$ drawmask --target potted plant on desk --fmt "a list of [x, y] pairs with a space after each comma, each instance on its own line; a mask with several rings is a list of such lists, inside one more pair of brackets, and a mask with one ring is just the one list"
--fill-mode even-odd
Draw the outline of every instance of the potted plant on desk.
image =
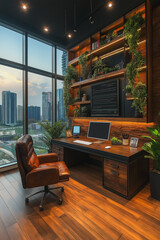
[[155, 128], [147, 128], [153, 137], [149, 136], [144, 136], [142, 137], [148, 138], [152, 141], [150, 142], [145, 143], [142, 149], [146, 151], [146, 152], [150, 154], [145, 156], [147, 158], [153, 159], [154, 161], [154, 168], [150, 173], [150, 184], [151, 196], [156, 199], [159, 200], [160, 200], [160, 125], [159, 125]]
[[60, 120], [55, 123], [53, 125], [51, 122], [47, 121], [43, 122], [39, 122], [39, 123], [41, 126], [43, 130], [42, 133], [42, 137], [40, 139], [48, 148], [48, 153], [52, 152], [52, 139], [58, 138], [61, 137], [62, 134], [65, 129], [66, 125], [66, 123], [65, 123]]

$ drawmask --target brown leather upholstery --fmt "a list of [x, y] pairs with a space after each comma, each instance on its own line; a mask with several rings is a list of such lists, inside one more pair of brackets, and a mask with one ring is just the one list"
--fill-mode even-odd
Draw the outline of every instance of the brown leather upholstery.
[[16, 152], [18, 165], [22, 180], [23, 187], [26, 188], [30, 188], [42, 186], [45, 186], [58, 183], [59, 182], [68, 181], [69, 179], [70, 174], [68, 169], [66, 165], [62, 160], [62, 162], [58, 161], [58, 159], [57, 154], [53, 153], [46, 154], [38, 156], [36, 154], [34, 151], [32, 137], [29, 135], [25, 135], [19, 139], [16, 144]]

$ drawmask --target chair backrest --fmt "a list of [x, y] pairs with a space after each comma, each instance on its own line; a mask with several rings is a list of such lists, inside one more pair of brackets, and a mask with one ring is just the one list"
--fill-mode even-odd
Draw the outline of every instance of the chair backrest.
[[31, 136], [27, 134], [23, 136], [16, 142], [16, 151], [17, 161], [18, 165], [22, 180], [23, 187], [26, 188], [26, 182], [25, 177], [26, 179], [26, 174], [29, 172], [34, 168], [39, 166], [39, 161], [36, 154], [35, 154], [33, 146], [33, 141]]

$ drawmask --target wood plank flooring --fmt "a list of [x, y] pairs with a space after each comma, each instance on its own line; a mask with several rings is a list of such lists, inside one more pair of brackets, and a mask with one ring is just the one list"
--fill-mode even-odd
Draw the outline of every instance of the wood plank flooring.
[[63, 196], [63, 203], [60, 207], [53, 198], [49, 194], [43, 212], [39, 212], [38, 206], [40, 201], [40, 196], [36, 196], [31, 199], [29, 205], [25, 205], [24, 199], [26, 195], [38, 189], [31, 189], [24, 190], [21, 184], [21, 180], [18, 170], [12, 170], [12, 171], [0, 174], [0, 240], [10, 240], [8, 239], [19, 240], [23, 239], [32, 240], [36, 239], [55, 240], [113, 240], [140, 240], [144, 239], [153, 240], [160, 240], [160, 202], [155, 200], [150, 197], [149, 189], [149, 185], [148, 185], [130, 201], [124, 199], [106, 190], [105, 196], [72, 179], [68, 182], [64, 183], [65, 190]]

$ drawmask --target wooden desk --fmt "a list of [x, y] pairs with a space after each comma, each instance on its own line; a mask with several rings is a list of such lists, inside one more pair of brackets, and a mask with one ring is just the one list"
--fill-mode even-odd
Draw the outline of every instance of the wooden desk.
[[130, 148], [129, 146], [117, 145], [111, 145], [111, 149], [105, 149], [105, 145], [106, 146], [110, 145], [109, 141], [105, 141], [105, 143], [97, 144], [95, 139], [89, 139], [84, 137], [80, 137], [79, 140], [85, 140], [94, 143], [90, 145], [84, 145], [73, 142], [77, 139], [73, 138], [66, 138], [56, 139], [52, 140], [53, 147], [52, 151], [57, 153], [61, 162], [63, 159], [69, 167], [83, 161], [87, 158], [89, 154], [95, 155], [101, 157], [103, 162], [102, 181], [104, 187], [124, 197], [129, 199], [137, 193], [144, 185], [148, 181], [149, 171], [149, 164], [148, 160], [144, 158], [145, 152], [140, 149], [142, 148]]

